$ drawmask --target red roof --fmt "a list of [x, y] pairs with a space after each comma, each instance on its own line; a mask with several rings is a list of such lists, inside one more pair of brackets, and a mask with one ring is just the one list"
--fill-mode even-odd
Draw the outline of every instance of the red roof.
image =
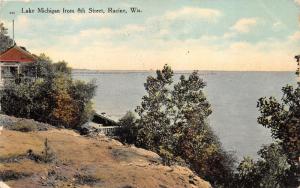
[[12, 62], [29, 63], [36, 62], [36, 58], [31, 54], [27, 51], [23, 49], [22, 48], [15, 45], [4, 52], [0, 54], [0, 62]]

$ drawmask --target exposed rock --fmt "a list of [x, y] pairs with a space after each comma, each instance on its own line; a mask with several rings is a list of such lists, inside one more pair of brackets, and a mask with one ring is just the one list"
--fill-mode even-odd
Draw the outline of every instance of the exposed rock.
[[[6, 129], [13, 129], [17, 127], [22, 130], [28, 128], [30, 132], [30, 129], [34, 129], [38, 131], [45, 131], [50, 129], [54, 127], [50, 125], [45, 123], [38, 122], [32, 119], [18, 118], [11, 116], [0, 114], [0, 127], [4, 127]], [[28, 132], [26, 130], [22, 132]], [[29, 128], [27, 127], [30, 126]]]

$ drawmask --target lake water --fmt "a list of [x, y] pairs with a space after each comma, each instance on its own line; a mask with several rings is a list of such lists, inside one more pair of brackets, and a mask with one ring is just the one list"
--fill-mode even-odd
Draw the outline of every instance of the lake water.
[[[263, 127], [257, 123], [257, 117], [260, 115], [256, 107], [258, 98], [265, 96], [276, 96], [279, 100], [282, 94], [280, 89], [287, 84], [296, 84], [295, 76], [293, 72], [219, 72], [205, 71], [200, 73], [207, 84], [205, 91], [207, 97], [212, 106], [213, 112], [209, 119], [211, 125], [220, 139], [225, 149], [235, 151], [239, 159], [243, 156], [249, 156], [256, 157], [258, 151], [262, 144], [267, 144], [272, 141], [269, 130]], [[140, 104], [142, 97], [145, 93], [143, 84], [148, 76], [155, 74], [150, 72], [77, 72], [73, 73], [74, 78], [87, 81], [95, 79], [98, 86], [94, 100], [95, 106], [97, 112], [104, 112], [114, 119], [118, 119], [124, 115], [128, 110], [134, 111], [135, 107]], [[174, 80], [178, 80], [180, 75], [177, 72]]]

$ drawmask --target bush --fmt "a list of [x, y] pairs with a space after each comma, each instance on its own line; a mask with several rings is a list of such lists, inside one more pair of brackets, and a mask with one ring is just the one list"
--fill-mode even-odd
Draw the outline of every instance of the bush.
[[17, 180], [23, 178], [27, 177], [32, 175], [33, 174], [27, 173], [19, 172], [11, 170], [7, 170], [3, 171], [0, 171], [0, 179], [3, 181]]
[[120, 140], [121, 141], [124, 143], [131, 144], [135, 144], [137, 140], [137, 133], [138, 129], [136, 125], [136, 119], [135, 115], [131, 112], [130, 111], [126, 113], [119, 121], [120, 128], [117, 130], [116, 134]]
[[82, 185], [86, 185], [93, 186], [95, 184], [100, 182], [101, 180], [98, 178], [91, 175], [77, 174], [73, 177], [75, 178], [75, 182], [78, 184]]
[[169, 151], [161, 147], [160, 146], [159, 154], [162, 159], [163, 164], [166, 165], [171, 165], [175, 163], [174, 156], [172, 153], [172, 152]]
[[36, 162], [50, 163], [54, 161], [56, 158], [54, 153], [50, 147], [48, 141], [47, 137], [44, 142], [44, 146], [43, 150], [41, 154], [37, 154], [32, 151], [34, 150], [29, 149], [27, 152], [27, 157], [30, 159], [35, 161]]
[[50, 147], [48, 141], [47, 137], [44, 142], [44, 149], [42, 153], [42, 161], [46, 163], [48, 163], [53, 162], [55, 158], [55, 154], [54, 153]]

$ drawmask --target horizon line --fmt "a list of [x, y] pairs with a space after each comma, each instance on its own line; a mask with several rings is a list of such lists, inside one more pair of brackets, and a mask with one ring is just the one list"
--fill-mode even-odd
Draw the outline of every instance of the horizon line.
[[[296, 71], [288, 70], [199, 70], [195, 69], [185, 70], [180, 70], [176, 69], [178, 70], [172, 70], [175, 72], [188, 72], [197, 71], [202, 72], [200, 71], [207, 72], [294, 72]], [[157, 72], [155, 71], [160, 70], [162, 69], [157, 69], [143, 70], [139, 70], [121, 69], [94, 69], [76, 68], [72, 68], [73, 70], [80, 71], [87, 71], [104, 72]]]

